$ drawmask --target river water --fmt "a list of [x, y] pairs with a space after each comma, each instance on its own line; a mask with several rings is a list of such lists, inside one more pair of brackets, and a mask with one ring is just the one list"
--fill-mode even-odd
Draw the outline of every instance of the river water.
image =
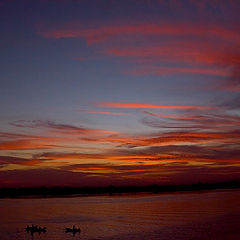
[[[140, 240], [144, 239], [149, 240], [153, 239], [166, 240], [240, 240], [240, 190], [218, 190], [216, 191], [182, 192], [175, 193], [104, 196], [58, 198], [5, 199], [0, 199], [0, 239], [3, 240], [71, 240], [75, 239], [88, 240], [98, 239], [101, 240], [124, 240], [122, 239]], [[47, 227], [47, 232], [40, 234], [36, 233], [32, 235], [25, 232], [24, 228], [32, 223]], [[81, 228], [81, 233], [77, 234], [65, 233], [65, 228], [74, 226]]]

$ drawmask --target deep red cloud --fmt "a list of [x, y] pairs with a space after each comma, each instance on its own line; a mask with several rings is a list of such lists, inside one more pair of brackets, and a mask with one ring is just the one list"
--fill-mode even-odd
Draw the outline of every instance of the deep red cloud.
[[126, 35], [169, 35], [182, 36], [187, 35], [200, 36], [217, 37], [228, 40], [235, 41], [240, 39], [240, 35], [238, 31], [233, 30], [219, 26], [211, 24], [200, 24], [178, 23], [174, 24], [162, 23], [158, 24], [144, 23], [137, 23], [133, 25], [129, 24], [121, 25], [123, 24], [114, 23], [103, 25], [96, 26], [91, 28], [85, 28], [82, 24], [74, 23], [67, 23], [63, 26], [50, 28], [46, 27], [41, 29], [37, 32], [42, 36], [48, 38], [85, 38], [89, 44], [96, 42], [105, 40], [111, 37]]
[[[240, 43], [240, 34], [236, 23], [236, 27], [215, 23], [197, 22], [192, 23], [186, 22], [179, 22], [172, 24], [165, 22], [154, 23], [138, 22], [127, 24], [122, 21], [109, 23], [88, 23], [88, 27], [80, 23], [69, 22], [57, 27], [42, 27], [38, 32], [41, 36], [49, 38], [83, 38], [90, 44], [98, 42], [95, 54], [99, 54], [103, 57], [109, 57], [116, 56], [121, 57], [126, 61], [130, 62], [134, 65], [127, 69], [121, 71], [125, 73], [137, 75], [150, 75], [183, 74], [208, 75], [215, 77], [230, 77], [233, 64], [231, 56], [226, 59], [226, 53], [231, 49], [236, 52], [234, 49], [239, 49]], [[231, 82], [230, 84], [225, 81], [214, 88], [217, 89], [231, 91], [239, 91], [240, 87]], [[167, 37], [167, 41], [160, 40], [154, 41], [154, 37]], [[207, 2], [194, 5], [204, 7]], [[137, 38], [141, 43], [139, 47], [135, 43]], [[121, 42], [117, 41], [120, 36], [124, 40]], [[182, 67], [182, 63], [188, 64]], [[139, 61], [143, 63], [136, 65]], [[225, 5], [225, 3], [220, 3], [220, 5]], [[105, 44], [99, 43], [107, 41]], [[174, 2], [175, 6], [178, 3]]]

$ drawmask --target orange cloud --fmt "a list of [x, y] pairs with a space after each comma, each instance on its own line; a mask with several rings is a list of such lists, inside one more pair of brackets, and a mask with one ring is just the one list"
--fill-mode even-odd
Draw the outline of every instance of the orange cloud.
[[162, 109], [197, 109], [201, 110], [208, 109], [213, 109], [217, 107], [206, 106], [186, 105], [165, 105], [147, 104], [129, 103], [111, 102], [100, 102], [94, 104], [99, 107], [116, 108], [143, 108]]
[[40, 140], [21, 140], [9, 141], [1, 142], [0, 145], [0, 150], [27, 150], [44, 149], [49, 149], [58, 147], [58, 146], [53, 144], [53, 139], [47, 139], [47, 137], [44, 141]]
[[0, 156], [0, 169], [6, 167], [11, 166], [11, 168], [8, 168], [9, 170], [14, 168], [14, 166], [22, 166], [27, 167], [38, 166], [42, 164], [45, 160], [34, 158], [30, 158], [30, 159], [18, 157], [8, 156]]
[[162, 146], [184, 144], [203, 144], [207, 143], [218, 144], [228, 143], [235, 144], [239, 142], [240, 136], [238, 132], [231, 131], [229, 132], [220, 131], [216, 132], [211, 131], [205, 131], [209, 128], [203, 129], [206, 130], [201, 132], [195, 131], [176, 131], [172, 132], [151, 134], [131, 136], [132, 135], [121, 135], [111, 136], [104, 138], [105, 137], [97, 138], [86, 138], [80, 139], [90, 143], [106, 144], [106, 143], [114, 147], [114, 145], [120, 147], [132, 148], [137, 147]]

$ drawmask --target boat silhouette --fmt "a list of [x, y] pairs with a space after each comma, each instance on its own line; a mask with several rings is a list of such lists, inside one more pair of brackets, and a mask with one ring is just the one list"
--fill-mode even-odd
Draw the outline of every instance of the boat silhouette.
[[37, 225], [33, 225], [32, 223], [32, 226], [28, 226], [24, 229], [27, 231], [28, 234], [30, 232], [32, 235], [37, 232], [38, 234], [39, 232], [39, 234], [43, 232], [44, 234], [46, 231], [46, 227], [41, 227]]
[[81, 230], [79, 229], [81, 228], [76, 228], [74, 224], [72, 228], [66, 228], [65, 231], [66, 233], [70, 232], [74, 234], [78, 232], [79, 234]]

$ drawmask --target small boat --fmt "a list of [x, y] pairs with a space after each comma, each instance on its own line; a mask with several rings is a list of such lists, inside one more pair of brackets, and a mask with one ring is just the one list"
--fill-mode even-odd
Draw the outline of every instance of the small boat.
[[68, 232], [70, 232], [74, 234], [78, 232], [79, 234], [81, 230], [79, 229], [81, 228], [76, 228], [74, 224], [73, 228], [66, 228], [65, 230], [66, 234]]
[[45, 233], [46, 231], [46, 227], [38, 227], [37, 225], [33, 225], [32, 223], [32, 226], [28, 226], [24, 229], [29, 233], [30, 231], [32, 235], [33, 233], [38, 232], [39, 234], [43, 232]]

